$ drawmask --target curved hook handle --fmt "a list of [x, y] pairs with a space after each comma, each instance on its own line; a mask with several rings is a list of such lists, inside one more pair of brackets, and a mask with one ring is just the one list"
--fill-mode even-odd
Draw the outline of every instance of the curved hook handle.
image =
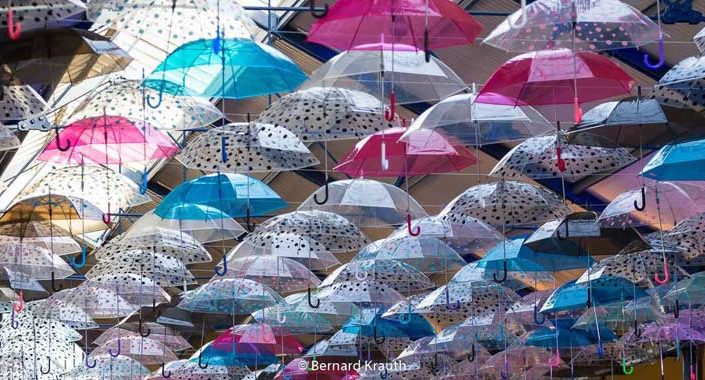
[[576, 97], [578, 96], [574, 97], [574, 107], [573, 112], [574, 120], [575, 124], [579, 124], [582, 122], [583, 112], [583, 111], [580, 105], [580, 101], [578, 97]]
[[51, 371], [51, 357], [47, 356], [47, 369], [45, 370], [43, 366], [44, 365], [40, 366], [40, 372], [45, 375], [49, 374]]
[[493, 280], [498, 283], [501, 283], [507, 280], [508, 274], [507, 265], [507, 261], [505, 260], [503, 260], [503, 273], [502, 277], [497, 278], [497, 273], [493, 273], [492, 276], [493, 276]]
[[388, 376], [388, 372], [387, 367], [385, 364], [383, 371], [379, 373], [381, 374], [379, 375], [381, 379], [386, 379]]
[[102, 220], [104, 224], [109, 225], [111, 224], [112, 218], [111, 211], [109, 210], [111, 209], [109, 201], [107, 207], [107, 212], [102, 214]]
[[622, 358], [621, 361], [621, 365], [622, 371], [625, 375], [629, 375], [633, 374], [634, 370], [634, 366], [632, 365], [631, 365], [628, 367], [627, 367], [625, 358]]
[[470, 354], [467, 355], [467, 361], [471, 363], [474, 362], [474, 361], [476, 357], [476, 349], [474, 341], [471, 345], [471, 350]]
[[217, 267], [214, 268], [214, 273], [218, 276], [222, 277], [226, 275], [228, 271], [227, 262], [227, 261], [225, 254], [222, 258], [222, 271], [219, 271]]
[[63, 288], [63, 286], [59, 286], [58, 289], [55, 282], [55, 272], [52, 271], [51, 274], [51, 288], [53, 291], [54, 292], [58, 292], [62, 290]]
[[151, 333], [151, 329], [149, 328], [148, 327], [146, 333], [143, 333], [143, 321], [141, 317], [141, 315], [138, 321], [138, 328], [140, 336], [144, 338], [148, 337]]
[[556, 352], [554, 356], [553, 354], [548, 360], [548, 365], [551, 367], [556, 367], [560, 365], [561, 360], [559, 350], [560, 349], [556, 348]]
[[[425, 63], [429, 63], [431, 59], [431, 54], [429, 40], [429, 32], [427, 28], [425, 28], [424, 31], [424, 53]], [[390, 121], [392, 120], [387, 120]]]
[[70, 262], [71, 266], [75, 268], [75, 269], [79, 269], [83, 268], [86, 264], [87, 258], [87, 248], [84, 246], [81, 247], [80, 261], [77, 261], [76, 257], [75, 256], [71, 257]]
[[86, 349], [84, 354], [85, 358], [84, 363], [87, 368], [95, 368], [97, 365], [97, 361], [94, 359], [92, 364], [90, 363], [89, 354], [86, 347]]
[[61, 140], [61, 135], [58, 127], [54, 127], [55, 132], [55, 136], [56, 146], [59, 151], [64, 152], [69, 150], [71, 146], [72, 145], [70, 140], [66, 140], [66, 145], [62, 147]]
[[556, 165], [560, 173], [565, 172], [566, 168], [566, 162], [562, 157], [562, 150], [560, 146], [556, 146]]
[[117, 348], [116, 352], [113, 352], [112, 348], [113, 347], [109, 348], [108, 352], [110, 356], [115, 358], [119, 356], [121, 353], [121, 339], [122, 338], [118, 337], [117, 342]]
[[421, 230], [420, 225], [413, 229], [411, 223], [412, 221], [411, 216], [408, 212], [406, 216], [407, 228], [408, 234], [413, 237], [419, 236], [421, 234]]
[[384, 115], [386, 121], [390, 122], [394, 120], [396, 113], [396, 95], [394, 91], [392, 90], [389, 95], [390, 103], [389, 107], [385, 109]]
[[312, 297], [311, 288], [309, 285], [307, 292], [308, 303], [311, 308], [316, 309], [320, 307], [320, 299], [316, 299], [316, 303], [314, 304], [312, 301]]
[[318, 205], [322, 205], [326, 203], [327, 203], [329, 196], [329, 184], [327, 180], [324, 186], [324, 193], [323, 200], [319, 200], [318, 198], [318, 194], [314, 194], [314, 202]]
[[527, 8], [527, 0], [521, 0], [521, 10], [520, 8], [521, 16], [519, 22], [515, 25], [510, 18], [507, 18], [507, 22], [509, 25], [510, 29], [516, 29], [524, 27], [527, 24], [528, 20], [526, 8]]
[[202, 363], [202, 355], [203, 351], [201, 350], [198, 357], [198, 364], [199, 368], [203, 369], [207, 369], [209, 365], [209, 363], [206, 363], [204, 366]]
[[382, 169], [382, 170], [387, 171], [389, 168], [389, 160], [387, 159], [386, 150], [386, 143], [382, 140], [380, 147], [380, 165]]
[[665, 61], [665, 52], [663, 35], [660, 33], [658, 41], [658, 61], [654, 64], [651, 63], [649, 54], [644, 54], [643, 61], [644, 65], [650, 69], [659, 69], [664, 65]]
[[448, 286], [446, 286], [445, 297], [446, 297], [446, 301], [445, 305], [447, 309], [453, 310], [457, 310], [460, 309], [461, 305], [460, 304], [460, 300], [457, 300], [453, 303], [450, 302], [450, 297], [449, 290]]
[[565, 235], [561, 235], [560, 230], [560, 224], [556, 230], [556, 236], [559, 240], [563, 240], [564, 241], [568, 239], [569, 235], [569, 221], [565, 220], [563, 224], [565, 226], [564, 231], [565, 229]]
[[279, 307], [277, 307], [276, 312], [276, 319], [279, 324], [283, 324], [286, 323], [287, 317], [286, 315], [282, 315]]
[[328, 4], [324, 4], [324, 9], [322, 13], [318, 13], [316, 9], [316, 1], [314, 0], [310, 0], [309, 3], [309, 10], [312, 16], [317, 19], [320, 19], [324, 17], [328, 14], [329, 9], [329, 5]]
[[227, 142], [227, 137], [225, 133], [224, 132], [221, 136], [221, 159], [223, 163], [227, 163], [228, 161], [228, 154], [227, 149], [228, 145]]
[[407, 313], [403, 314], [399, 316], [399, 322], [404, 325], [406, 325], [410, 323], [412, 315], [412, 307], [410, 303], [409, 302], [407, 309]]
[[145, 168], [141, 175], [141, 179], [139, 187], [139, 191], [141, 195], [145, 195], [148, 188], [148, 172]]
[[646, 207], [646, 191], [644, 186], [642, 186], [641, 191], [641, 204], [640, 206], [637, 201], [636, 199], [633, 203], [634, 207], [637, 211], [644, 211]]
[[670, 280], [670, 276], [668, 263], [666, 259], [664, 257], [663, 264], [663, 268], [664, 276], [665, 277], [661, 278], [659, 273], [655, 273], [654, 276], [654, 280], [657, 284], [662, 285], [666, 284]]
[[7, 11], [6, 15], [7, 27], [7, 33], [8, 37], [12, 40], [16, 40], [20, 38], [22, 30], [22, 25], [19, 21], [15, 23], [13, 10], [10, 6]]
[[24, 309], [25, 303], [23, 295], [23, 291], [20, 291], [18, 296], [18, 300], [13, 306], [14, 311], [17, 313], [19, 313]]
[[359, 265], [357, 266], [356, 266], [354, 274], [355, 278], [360, 281], [364, 281], [368, 278], [369, 274], [367, 271], [360, 271], [360, 265]]
[[170, 378], [171, 376], [171, 371], [165, 371], [165, 363], [162, 363], [161, 370], [161, 376], [164, 378]]
[[163, 81], [160, 87], [157, 99], [155, 104], [152, 102], [152, 98], [150, 94], [146, 94], [145, 97], [146, 103], [150, 108], [154, 109], [159, 108], [162, 102], [163, 98], [163, 88], [164, 86]]
[[[533, 314], [534, 318], [534, 322], [538, 325], [542, 325], [545, 321], [546, 320], [546, 316], [544, 314], [540, 313], [539, 313], [537, 305], [534, 305]], [[542, 317], [542, 319], [539, 319], [539, 315], [543, 316]]]
[[246, 225], [245, 227], [248, 232], [253, 232], [255, 228], [255, 227], [254, 223], [251, 223], [251, 214], [249, 206], [248, 206], [246, 210]]

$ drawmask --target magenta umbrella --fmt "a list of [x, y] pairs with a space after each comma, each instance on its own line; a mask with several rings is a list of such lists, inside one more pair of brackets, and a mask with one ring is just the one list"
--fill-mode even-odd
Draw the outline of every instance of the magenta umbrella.
[[568, 49], [546, 50], [527, 53], [515, 57], [506, 62], [497, 69], [483, 87], [475, 102], [480, 103], [519, 106], [536, 106], [573, 104], [576, 124], [582, 119], [581, 103], [590, 102], [621, 95], [629, 94], [634, 83], [634, 79], [615, 63], [606, 57], [592, 52], [574, 52]]
[[341, 50], [350, 50], [361, 45], [376, 44], [382, 42], [409, 45], [426, 52], [427, 62], [431, 49], [462, 45], [472, 44], [481, 31], [482, 26], [463, 9], [451, 1], [445, 0], [339, 0], [312, 26], [307, 41], [316, 43]]
[[101, 164], [117, 164], [143, 162], [172, 157], [178, 152], [178, 147], [170, 137], [147, 124], [118, 116], [102, 116], [83, 119], [70, 124], [60, 131], [39, 156], [39, 160], [65, 164], [82, 164], [86, 162]]

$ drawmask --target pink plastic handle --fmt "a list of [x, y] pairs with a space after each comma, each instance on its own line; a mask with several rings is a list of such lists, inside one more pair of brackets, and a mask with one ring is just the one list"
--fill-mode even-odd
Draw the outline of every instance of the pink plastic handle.
[[566, 168], [566, 163], [564, 159], [562, 157], [562, 150], [560, 146], [556, 146], [556, 157], [557, 161], [556, 163], [557, 167], [560, 172], [565, 172]]
[[670, 279], [669, 268], [668, 264], [666, 260], [663, 261], [663, 266], [664, 278], [660, 278], [660, 274], [655, 272], [654, 276], [654, 280], [657, 284], [662, 285], [668, 283]]
[[13, 10], [10, 6], [7, 11], [6, 15], [7, 21], [7, 33], [8, 37], [12, 40], [16, 40], [20, 38], [22, 30], [22, 26], [20, 22], [14, 22], [14, 15]]
[[548, 360], [548, 365], [551, 367], [556, 367], [560, 365], [561, 360], [558, 349], [556, 349], [556, 353], [554, 357], [553, 354]]
[[574, 109], [573, 111], [575, 124], [577, 124], [581, 123], [583, 115], [583, 112], [580, 106], [580, 102], [578, 97], [574, 97]]
[[390, 122], [393, 121], [396, 113], [396, 96], [394, 91], [391, 91], [389, 96], [390, 100], [390, 104], [388, 109], [385, 109], [385, 119]]
[[421, 232], [421, 230], [420, 226], [416, 226], [416, 229], [412, 228], [412, 222], [411, 215], [407, 212], [406, 218], [408, 234], [413, 237], [419, 236]]

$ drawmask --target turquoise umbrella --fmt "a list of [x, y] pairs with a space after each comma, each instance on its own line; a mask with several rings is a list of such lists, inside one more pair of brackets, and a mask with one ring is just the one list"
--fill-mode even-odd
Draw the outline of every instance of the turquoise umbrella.
[[647, 294], [643, 289], [633, 286], [635, 285], [622, 277], [606, 276], [588, 282], [577, 284], [573, 281], [566, 283], [554, 291], [544, 304], [540, 311], [542, 313], [550, 313], [569, 310], [578, 310], [588, 307], [604, 305], [616, 301], [625, 301], [647, 296]]
[[293, 91], [308, 78], [298, 66], [282, 53], [271, 47], [248, 39], [218, 39], [201, 39], [184, 44], [171, 53], [143, 82], [146, 87], [173, 95], [238, 99]]
[[695, 141], [679, 142], [666, 145], [656, 152], [642, 170], [640, 174], [645, 177], [661, 181], [698, 181], [705, 180], [705, 140], [697, 140]]
[[[245, 175], [228, 173], [226, 174], [214, 174], [202, 176], [183, 183], [172, 190], [155, 209], [155, 214], [163, 218], [171, 217], [173, 208], [186, 204], [194, 204], [216, 208], [233, 218], [253, 216], [262, 216], [287, 207], [286, 202], [266, 184], [254, 178]], [[183, 209], [180, 218], [186, 220], [196, 219], [202, 214], [196, 209], [191, 210]]]
[[531, 272], [554, 272], [582, 268], [588, 268], [593, 262], [588, 253], [576, 246], [565, 254], [547, 253], [532, 249], [524, 244], [528, 237], [527, 235], [522, 235], [499, 243], [489, 250], [485, 256], [478, 263], [478, 268], [484, 268], [486, 272], [491, 271], [498, 272], [504, 270], [506, 262], [506, 271]]
[[554, 326], [548, 327], [540, 327], [532, 331], [525, 336], [524, 344], [528, 346], [533, 346], [551, 348], [567, 348], [584, 346], [616, 341], [617, 338], [612, 331], [600, 323], [599, 332], [594, 328], [590, 330], [583, 330], [571, 328], [575, 321], [569, 318], [553, 320]]

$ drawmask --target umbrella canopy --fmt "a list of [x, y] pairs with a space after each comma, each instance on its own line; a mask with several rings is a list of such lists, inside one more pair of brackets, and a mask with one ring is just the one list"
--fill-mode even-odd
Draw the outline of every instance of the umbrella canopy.
[[410, 126], [400, 139], [405, 141], [418, 132], [428, 129], [433, 130], [438, 130], [448, 136], [452, 136], [466, 145], [484, 145], [507, 141], [512, 141], [540, 135], [553, 131], [555, 127], [538, 112], [530, 106], [512, 106], [497, 104], [488, 104], [476, 102], [477, 94], [458, 94], [446, 98], [424, 111]]
[[[298, 211], [317, 210], [331, 212], [338, 214], [346, 218], [352, 223], [359, 227], [368, 226], [385, 226], [405, 223], [406, 215], [410, 215], [412, 219], [426, 216], [426, 212], [411, 196], [395, 186], [372, 180], [362, 179], [336, 181], [318, 189], [300, 204]], [[325, 193], [327, 202], [320, 204], [314, 200], [323, 198]]]
[[289, 258], [273, 256], [251, 256], [247, 257], [234, 259], [227, 262], [227, 274], [228, 278], [238, 278], [249, 279], [259, 283], [270, 287], [278, 292], [291, 292], [300, 291], [312, 287], [317, 287], [321, 280], [305, 266]]
[[365, 247], [357, 254], [353, 260], [394, 260], [406, 263], [416, 268], [425, 274], [429, 274], [455, 272], [466, 264], [465, 260], [451, 247], [437, 238], [419, 236], [417, 237], [410, 237], [388, 238], [376, 241]]
[[89, 316], [96, 319], [121, 318], [131, 314], [139, 309], [139, 305], [132, 304], [116, 293], [112, 290], [104, 287], [96, 287], [89, 284], [82, 284], [74, 288], [65, 289], [50, 296], [45, 302], [49, 303], [70, 304], [81, 308]]
[[434, 284], [420, 271], [414, 267], [401, 261], [385, 259], [368, 259], [366, 260], [356, 259], [338, 268], [322, 281], [319, 287], [323, 288], [342, 283], [354, 284], [355, 283], [366, 282], [372, 284], [391, 288], [395, 291], [403, 294], [416, 293], [433, 288]]
[[595, 326], [598, 321], [605, 324], [609, 327], [616, 330], [627, 330], [633, 326], [635, 321], [638, 324], [664, 319], [665, 315], [660, 309], [658, 304], [652, 299], [647, 296], [627, 302], [618, 302], [589, 309], [582, 314], [578, 320], [573, 324], [573, 328], [580, 329], [588, 329]]
[[35, 280], [48, 280], [52, 278], [61, 279], [71, 276], [76, 272], [62, 259], [47, 249], [36, 246], [13, 245], [5, 248], [0, 254], [0, 266], [8, 271], [21, 273], [26, 275]]
[[664, 300], [674, 303], [677, 300], [685, 302], [689, 304], [698, 305], [703, 304], [703, 300], [702, 296], [705, 295], [705, 272], [698, 272], [677, 282], [663, 297]]
[[179, 360], [164, 364], [164, 372], [168, 377], [163, 375], [161, 369], [157, 370], [153, 375], [146, 378], [146, 380], [165, 380], [169, 379], [176, 380], [229, 380], [235, 377], [245, 379], [250, 372], [246, 367], [229, 367], [213, 364], [209, 364], [204, 368], [200, 367], [197, 362], [186, 360]]
[[107, 38], [98, 34], [78, 29], [65, 29], [40, 29], [22, 33], [18, 40], [12, 40], [0, 41], [0, 50], [4, 51], [0, 62], [5, 68], [2, 75], [4, 83], [10, 83], [13, 78], [24, 84], [35, 85], [66, 83], [77, 83], [87, 79], [105, 75], [125, 69], [132, 59], [128, 54]]
[[79, 365], [66, 373], [62, 374], [62, 378], [67, 378], [79, 380], [91, 380], [101, 378], [111, 378], [117, 380], [136, 380], [141, 379], [145, 376], [149, 375], [150, 371], [144, 365], [130, 357], [121, 355], [115, 358], [107, 354], [101, 355], [93, 355], [91, 359], [95, 360], [96, 366], [91, 368]]
[[545, 49], [570, 48], [574, 50], [600, 51], [627, 48], [635, 48], [658, 40], [661, 32], [660, 27], [634, 7], [619, 0], [602, 0], [583, 2], [577, 2], [562, 0], [538, 0], [529, 4], [525, 7], [509, 16], [486, 37], [483, 42], [506, 51], [531, 51]]
[[339, 88], [312, 87], [307, 89], [292, 93], [273, 101], [271, 105], [259, 115], [258, 122], [287, 128], [305, 142], [312, 141], [339, 140], [365, 137], [371, 133], [379, 132], [387, 128], [391, 128], [393, 124], [384, 119], [382, 102], [374, 96], [362, 91]]
[[99, 277], [113, 275], [121, 273], [128, 273], [151, 278], [157, 286], [174, 286], [176, 287], [196, 283], [194, 276], [188, 270], [181, 260], [155, 252], [145, 255], [142, 250], [134, 250], [122, 253], [121, 252], [120, 256], [108, 261], [100, 261], [95, 265], [86, 273], [86, 277], [91, 280]]
[[157, 283], [147, 276], [148, 272], [141, 275], [139, 273], [119, 272], [107, 272], [109, 273], [96, 275], [85, 281], [83, 286], [88, 286], [96, 288], [102, 288], [113, 292], [121, 297], [131, 304], [142, 306], [151, 306], [164, 303], [169, 303], [171, 299], [170, 295], [157, 285]]
[[660, 285], [652, 281], [657, 273], [660, 277], [666, 276], [663, 272], [664, 265], [667, 265], [669, 278], [688, 277], [688, 273], [684, 269], [677, 265], [679, 254], [678, 252], [667, 252], [660, 249], [650, 249], [629, 253], [625, 253], [612, 256], [603, 259], [597, 262], [587, 270], [575, 283], [584, 283], [598, 278], [607, 277], [619, 277], [624, 278], [638, 286], [651, 288]]
[[[306, 80], [306, 76], [297, 65], [281, 52], [267, 45], [258, 43], [248, 39], [229, 38], [227, 39], [219, 38], [217, 46], [221, 49], [214, 49], [214, 40], [204, 39], [189, 42], [180, 46], [167, 57], [144, 81], [144, 86], [169, 94], [181, 96], [212, 97], [219, 97], [231, 99], [239, 99], [270, 94], [291, 92]], [[259, 80], [263, 77], [268, 77], [267, 81]]]
[[[266, 323], [275, 324], [281, 323], [276, 319], [286, 318], [285, 322], [288, 329], [293, 333], [297, 333], [305, 328], [310, 332], [323, 331], [319, 326], [339, 326], [343, 324], [353, 315], [359, 312], [359, 308], [355, 305], [351, 303], [345, 303], [331, 302], [327, 297], [319, 296], [321, 292], [311, 291], [311, 303], [308, 302], [309, 298], [307, 292], [293, 294], [286, 297], [277, 304], [254, 313], [253, 316], [259, 321], [271, 321]], [[317, 323], [312, 327], [311, 323]]]
[[276, 355], [293, 354], [300, 354], [303, 350], [302, 344], [286, 330], [282, 328], [259, 323], [251, 324], [237, 325], [217, 337], [210, 345], [209, 349], [227, 352], [256, 354], [259, 353]]
[[130, 236], [143, 235], [155, 230], [168, 230], [176, 232], [181, 232], [194, 238], [203, 243], [236, 239], [247, 231], [228, 215], [213, 207], [194, 204], [184, 204], [175, 206], [164, 211], [165, 216], [161, 217], [152, 210], [146, 213], [133, 223], [125, 235]]
[[74, 197], [55, 195], [44, 195], [23, 199], [13, 204], [0, 218], [0, 235], [19, 237], [37, 237], [58, 236], [79, 235], [86, 232], [102, 231], [106, 228], [102, 220], [103, 213], [90, 203]]
[[304, 234], [273, 232], [260, 232], [250, 234], [227, 255], [227, 260], [232, 260], [238, 258], [243, 258], [256, 255], [274, 256], [281, 257], [288, 257], [302, 263], [312, 270], [324, 270], [340, 264], [340, 261], [320, 243]]
[[3, 94], [0, 97], [0, 121], [17, 120], [23, 120], [40, 114], [48, 107], [45, 101], [31, 86], [21, 85], [13, 85], [11, 86], [0, 86], [0, 92]]
[[209, 172], [230, 172], [239, 173], [282, 171], [294, 170], [317, 165], [319, 161], [294, 133], [283, 127], [259, 123], [235, 123], [210, 129], [203, 133], [199, 134], [197, 138], [189, 142], [178, 158], [188, 168]]
[[38, 318], [51, 319], [59, 321], [63, 323], [67, 326], [74, 329], [95, 329], [100, 328], [98, 324], [81, 305], [74, 304], [69, 300], [60, 299], [61, 298], [52, 296], [39, 303], [34, 313]]
[[[149, 339], [159, 341], [173, 351], [180, 351], [192, 348], [186, 339], [173, 329], [153, 322], [144, 322], [142, 329], [150, 331]], [[133, 323], [126, 324], [122, 323], [110, 328], [104, 331], [101, 335], [94, 339], [93, 344], [100, 346], [113, 340], [125, 337], [139, 337], [140, 329], [139, 324]]]
[[526, 176], [530, 178], [553, 178], [562, 177], [571, 182], [575, 182], [588, 176], [600, 173], [608, 173], [621, 168], [635, 161], [635, 159], [628, 150], [620, 147], [608, 140], [595, 137], [593, 146], [579, 145], [568, 143], [563, 135], [552, 135], [550, 136], [532, 137], [511, 149], [495, 166], [490, 172], [491, 176], [506, 178], [516, 178], [522, 176]]
[[134, 233], [129, 235], [125, 234], [117, 236], [105, 245], [94, 252], [96, 259], [104, 261], [114, 261], [119, 259], [124, 254], [128, 252], [142, 252], [145, 256], [149, 256], [153, 252], [171, 258], [179, 260], [188, 265], [198, 263], [211, 262], [212, 258], [204, 246], [194, 238], [181, 231], [165, 230], [155, 228], [150, 231], [145, 231], [139, 234]]
[[408, 45], [420, 50], [472, 44], [481, 31], [482, 26], [456, 4], [449, 4], [442, 0], [412, 0], [399, 3], [392, 0], [375, 1], [369, 0], [362, 1], [344, 0], [335, 3], [324, 16], [315, 22], [309, 32], [307, 40], [316, 43], [341, 50], [362, 49], [361, 45], [366, 45], [384, 42], [397, 45]]
[[[476, 163], [477, 159], [472, 153], [459, 142], [433, 130], [423, 130], [413, 134], [403, 142], [398, 139], [407, 131], [403, 128], [394, 128], [373, 134], [358, 142], [333, 170], [343, 173], [353, 177], [393, 177], [419, 175], [459, 171]], [[381, 158], [388, 162], [387, 166], [382, 165]]]
[[570, 329], [575, 320], [568, 318], [556, 319], [551, 322], [555, 325], [548, 327], [540, 327], [528, 333], [523, 339], [525, 345], [550, 348], [566, 348], [586, 346], [596, 344], [602, 341], [606, 342], [615, 341], [616, 337], [609, 329], [602, 325], [598, 327], [600, 333], [575, 329]]
[[[535, 272], [513, 271], [507, 271], [507, 277], [502, 283], [502, 285], [515, 291], [530, 288], [541, 290], [553, 289], [557, 280], [548, 272]], [[468, 283], [488, 281], [493, 280], [493, 273], [497, 278], [497, 271], [483, 269], [479, 267], [479, 263], [477, 260], [466, 265], [457, 272], [448, 283]]]
[[376, 46], [378, 50], [352, 50], [341, 53], [332, 58], [313, 72], [310, 79], [302, 85], [300, 89], [306, 89], [314, 87], [334, 87], [368, 92], [372, 89], [379, 89], [380, 93], [387, 94], [394, 91], [396, 104], [405, 104], [436, 101], [463, 91], [466, 87], [463, 81], [446, 65], [436, 57], [431, 57], [429, 62], [425, 62], [424, 53], [410, 46], [400, 45], [388, 45]]
[[[44, 28], [51, 28], [70, 23], [70, 21], [65, 19], [76, 16], [85, 11], [86, 7], [82, 2], [75, 0], [42, 0], [38, 1], [26, 0], [16, 0], [7, 7], [0, 7], [0, 17], [5, 20], [9, 11], [12, 10], [12, 16], [16, 19], [21, 20], [21, 28], [22, 32]], [[4, 23], [0, 30], [3, 34], [7, 32], [7, 27]], [[20, 23], [19, 21], [15, 21], [15, 23]]]
[[10, 129], [1, 123], [0, 124], [0, 151], [4, 151], [11, 150], [16, 148], [20, 146], [20, 141]]
[[530, 272], [555, 272], [575, 269], [588, 268], [594, 262], [590, 257], [588, 253], [577, 246], [570, 252], [566, 252], [562, 254], [541, 252], [533, 250], [525, 244], [527, 236], [523, 235], [509, 239], [499, 243], [488, 251], [486, 255], [478, 262], [478, 268], [483, 268], [497, 273], [503, 270], [506, 264], [507, 271]]
[[251, 280], [236, 278], [213, 278], [209, 282], [183, 294], [181, 301], [177, 307], [193, 312], [223, 314], [248, 314], [281, 301], [281, 297], [273, 290], [267, 286]]
[[439, 217], [451, 222], [457, 222], [468, 216], [476, 218], [492, 226], [498, 226], [535, 225], [566, 216], [569, 212], [569, 208], [554, 194], [541, 187], [522, 182], [501, 180], [497, 182], [482, 184], [471, 187], [454, 199], [439, 213]]
[[705, 154], [703, 154], [703, 147], [705, 147], [705, 140], [695, 140], [697, 141], [679, 142], [671, 143], [663, 147], [651, 157], [647, 164], [642, 169], [640, 175], [652, 179], [660, 181], [700, 181], [705, 180], [705, 171], [701, 168], [705, 160]]
[[[212, 207], [220, 210], [231, 217], [243, 217], [249, 214], [253, 216], [266, 215], [272, 212], [287, 207], [286, 202], [281, 199], [277, 193], [264, 183], [254, 178], [239, 174], [225, 173], [221, 174], [217, 173], [199, 177], [181, 184], [172, 190], [155, 209], [155, 214], [161, 217], [167, 217], [173, 208], [186, 204], [193, 204]], [[181, 218], [190, 220], [197, 219], [200, 212], [187, 212]]]
[[325, 299], [329, 302], [336, 303], [352, 303], [361, 307], [368, 306], [390, 306], [404, 299], [403, 295], [388, 285], [381, 283], [373, 277], [362, 280], [356, 279], [352, 281], [344, 281], [336, 282], [324, 288], [319, 292], [318, 296]]
[[110, 351], [114, 352], [118, 352], [118, 344], [121, 355], [130, 357], [146, 365], [155, 364], [161, 364], [165, 362], [173, 361], [178, 359], [172, 350], [162, 343], [157, 340], [149, 338], [144, 338], [140, 336], [123, 336], [105, 342], [101, 345], [95, 348], [91, 354], [95, 356], [108, 354]]
[[[106, 113], [110, 115], [118, 115], [133, 120], [140, 120], [159, 130], [186, 129], [200, 128], [220, 119], [222, 114], [216, 107], [209, 102], [203, 101], [196, 98], [178, 97], [163, 93], [159, 108], [143, 107], [142, 101], [144, 96], [154, 98], [158, 95], [158, 91], [142, 87], [139, 81], [128, 80], [114, 83], [107, 87], [99, 89], [85, 97], [69, 115], [65, 115], [64, 123], [69, 123], [84, 119], [102, 116]], [[145, 20], [143, 14], [139, 20]], [[152, 32], [158, 33], [159, 31], [152, 30]]]
[[689, 110], [690, 109], [700, 113], [705, 112], [705, 102], [702, 101], [704, 95], [703, 88], [705, 56], [687, 57], [674, 66], [665, 74], [661, 78], [654, 88], [654, 96], [662, 105]]
[[540, 309], [540, 313], [551, 313], [561, 311], [582, 309], [586, 307], [589, 300], [590, 306], [598, 306], [617, 301], [622, 301], [635, 299], [647, 296], [645, 292], [627, 280], [621, 277], [612, 277], [607, 276], [587, 282], [578, 284], [574, 281], [567, 282], [553, 292]]

